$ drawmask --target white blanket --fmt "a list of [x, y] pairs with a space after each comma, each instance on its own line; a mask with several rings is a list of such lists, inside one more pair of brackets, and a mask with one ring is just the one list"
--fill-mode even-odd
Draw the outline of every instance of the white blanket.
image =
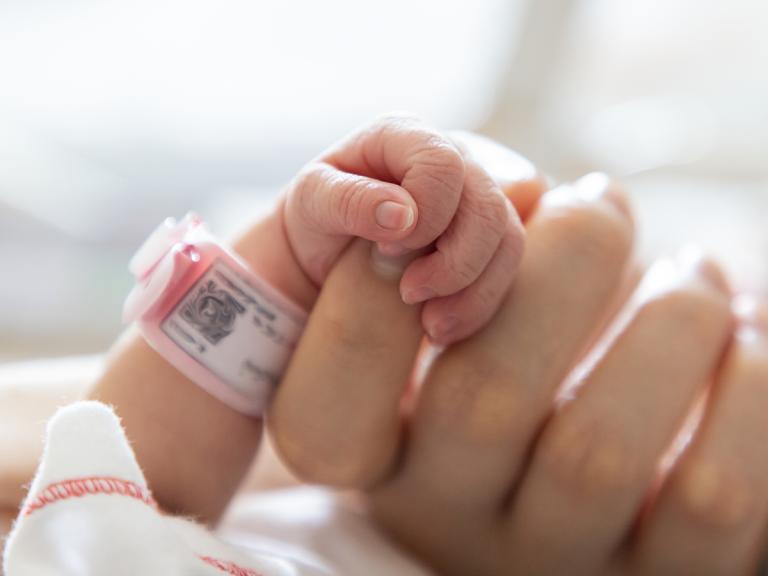
[[165, 515], [158, 510], [118, 420], [109, 407], [96, 402], [77, 402], [60, 410], [48, 423], [46, 446], [38, 470], [14, 528], [7, 541], [3, 557], [6, 576], [199, 576], [228, 574], [238, 576], [316, 576], [330, 574], [425, 576], [425, 572], [396, 550], [359, 514], [322, 489], [303, 488], [267, 493], [239, 501], [216, 535], [189, 520]]

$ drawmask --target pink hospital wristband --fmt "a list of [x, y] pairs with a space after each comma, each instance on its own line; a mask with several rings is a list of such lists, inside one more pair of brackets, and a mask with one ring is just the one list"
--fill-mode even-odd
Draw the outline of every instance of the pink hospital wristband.
[[258, 415], [263, 412], [273, 390], [280, 380], [304, 327], [306, 312], [248, 269], [247, 265], [233, 253], [219, 244], [196, 215], [188, 214], [180, 223], [169, 218], [148, 238], [131, 260], [129, 268], [138, 281], [124, 305], [123, 316], [126, 323], [135, 321], [144, 338], [152, 347], [181, 372], [209, 393], [234, 409], [249, 415]]

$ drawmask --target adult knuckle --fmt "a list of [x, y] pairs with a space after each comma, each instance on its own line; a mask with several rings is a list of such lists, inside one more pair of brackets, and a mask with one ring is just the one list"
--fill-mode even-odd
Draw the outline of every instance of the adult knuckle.
[[551, 224], [553, 228], [554, 242], [558, 245], [581, 257], [611, 264], [625, 260], [630, 251], [633, 239], [632, 229], [622, 220], [610, 212], [591, 205], [577, 205], [568, 208], [554, 218]]
[[[467, 405], [471, 404], [478, 388], [486, 383], [483, 376], [467, 368], [465, 364], [450, 362], [442, 362], [435, 371], [431, 373], [427, 383], [428, 395], [431, 410], [439, 420], [454, 425], [457, 418], [463, 414]], [[483, 369], [487, 373], [488, 369]]]
[[554, 421], [552, 428], [546, 436], [541, 449], [540, 462], [545, 474], [551, 477], [576, 497], [604, 497], [619, 493], [624, 490], [634, 482], [638, 469], [637, 454], [630, 442], [602, 419], [567, 419], [561, 422]]
[[307, 433], [306, 426], [277, 418], [273, 416], [270, 428], [275, 447], [281, 458], [297, 478], [303, 481], [338, 487], [367, 487], [381, 474], [388, 460], [384, 458], [382, 453], [371, 449], [368, 443], [358, 436], [349, 434], [328, 436], [321, 431], [317, 433]]
[[749, 485], [741, 471], [731, 465], [700, 460], [689, 462], [672, 484], [671, 498], [693, 523], [712, 529], [731, 529], [748, 521], [755, 512], [754, 503], [758, 501], [755, 492]]
[[521, 390], [511, 386], [502, 367], [490, 357], [481, 362], [466, 362], [466, 357], [459, 355], [446, 358], [429, 378], [428, 385], [430, 410], [435, 418], [447, 429], [453, 432], [459, 431], [462, 436], [477, 441], [515, 437], [524, 432], [519, 428], [527, 420], [524, 416], [529, 405]]
[[646, 299], [639, 306], [637, 314], [640, 318], [662, 319], [692, 337], [707, 334], [712, 328], [713, 324], [722, 325], [730, 318], [730, 307], [727, 298], [690, 284], [683, 283], [669, 288]]
[[368, 322], [361, 318], [350, 318], [348, 312], [334, 306], [327, 306], [323, 308], [319, 308], [314, 312], [319, 317], [317, 322], [322, 324], [326, 341], [332, 342], [338, 354], [350, 355], [361, 354], [374, 357], [385, 356], [391, 352], [392, 348], [391, 339], [386, 332], [387, 327], [377, 323]]
[[483, 443], [490, 441], [508, 440], [510, 438], [524, 438], [530, 431], [525, 429], [528, 419], [524, 417], [524, 412], [529, 405], [525, 400], [521, 391], [510, 386], [503, 381], [487, 382], [487, 383], [476, 392], [473, 403], [467, 414], [467, 436], [476, 442]]

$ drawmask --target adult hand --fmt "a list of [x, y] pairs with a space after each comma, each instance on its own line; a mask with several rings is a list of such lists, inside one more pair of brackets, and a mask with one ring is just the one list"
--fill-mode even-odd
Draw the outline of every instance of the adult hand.
[[[730, 290], [717, 265], [703, 258], [686, 256], [654, 265], [626, 303], [633, 230], [631, 211], [621, 191], [603, 176], [591, 176], [546, 194], [528, 224], [528, 247], [513, 288], [491, 324], [475, 336], [449, 349], [437, 360], [418, 394], [407, 394], [420, 341], [419, 308], [404, 306], [397, 296], [397, 279], [379, 277], [370, 263], [370, 246], [356, 242], [331, 274], [271, 412], [270, 422], [276, 445], [288, 463], [306, 480], [364, 489], [374, 517], [397, 540], [442, 574], [740, 574], [754, 570], [768, 514], [768, 457], [761, 445], [768, 428], [768, 345], [765, 315], [758, 306], [734, 319]], [[702, 422], [677, 460], [668, 457], [683, 423], [708, 389]], [[666, 472], [659, 470], [666, 454]]]

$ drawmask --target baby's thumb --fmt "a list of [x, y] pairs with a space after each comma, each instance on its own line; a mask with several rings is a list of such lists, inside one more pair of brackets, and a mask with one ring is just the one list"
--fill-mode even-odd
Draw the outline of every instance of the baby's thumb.
[[317, 235], [358, 237], [377, 242], [387, 242], [402, 239], [412, 231], [417, 221], [417, 206], [407, 191], [398, 185], [344, 172], [328, 164], [319, 162], [309, 165], [297, 178], [287, 198], [286, 219], [289, 225], [297, 224], [317, 239]]

